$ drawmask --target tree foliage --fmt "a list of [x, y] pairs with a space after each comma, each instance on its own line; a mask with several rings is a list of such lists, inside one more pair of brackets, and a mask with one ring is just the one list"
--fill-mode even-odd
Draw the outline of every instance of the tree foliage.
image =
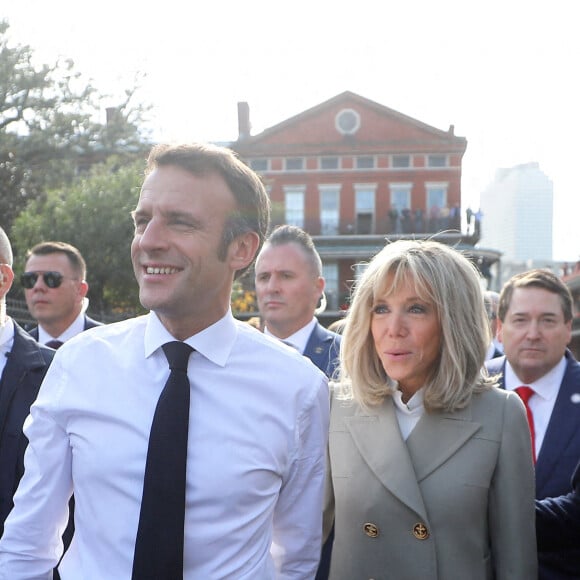
[[72, 185], [56, 190], [49, 191], [45, 197], [31, 200], [26, 208], [14, 222], [11, 237], [15, 252], [15, 269], [19, 271], [23, 265], [26, 250], [38, 242], [50, 240], [58, 240], [70, 243], [79, 248], [87, 263], [87, 279], [89, 283], [90, 311], [104, 318], [116, 314], [120, 317], [131, 315], [139, 310], [138, 291], [130, 258], [130, 246], [133, 234], [133, 225], [130, 213], [136, 206], [143, 177], [144, 161], [126, 164], [119, 157], [113, 157], [103, 164], [95, 165], [87, 175], [76, 180]]
[[29, 46], [11, 45], [8, 34], [9, 26], [6, 21], [0, 21], [0, 213], [1, 225], [8, 231], [14, 219], [30, 199], [42, 199], [47, 191], [71, 182], [79, 171], [114, 154], [133, 159], [149, 147], [145, 136], [140, 129], [148, 108], [134, 104], [138, 84], [125, 90], [123, 100], [117, 107], [104, 110], [103, 105], [106, 96], [101, 94], [76, 71], [72, 60], [59, 60], [54, 64], [35, 65], [33, 51]]

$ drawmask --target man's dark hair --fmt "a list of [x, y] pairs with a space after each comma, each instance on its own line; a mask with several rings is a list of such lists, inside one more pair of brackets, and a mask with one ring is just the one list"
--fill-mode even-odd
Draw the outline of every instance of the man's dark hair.
[[573, 314], [573, 301], [571, 293], [569, 289], [561, 279], [549, 270], [545, 269], [534, 269], [514, 275], [506, 282], [502, 289], [499, 300], [498, 315], [499, 319], [503, 322], [508, 311], [513, 293], [516, 288], [540, 288], [557, 295], [560, 299], [565, 322], [571, 321]]
[[83, 281], [86, 277], [86, 272], [87, 270], [85, 261], [79, 250], [71, 244], [59, 241], [47, 241], [37, 244], [27, 251], [26, 256], [27, 261], [32, 255], [43, 256], [59, 253], [66, 255], [72, 268], [79, 276]]
[[322, 262], [319, 254], [310, 235], [302, 229], [293, 225], [282, 225], [275, 228], [267, 238], [266, 244], [272, 246], [279, 246], [294, 243], [300, 247], [311, 264], [313, 270], [318, 276], [322, 276]]

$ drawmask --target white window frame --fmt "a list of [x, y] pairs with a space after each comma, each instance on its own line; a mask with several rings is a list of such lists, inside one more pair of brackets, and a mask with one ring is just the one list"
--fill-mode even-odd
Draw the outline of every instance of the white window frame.
[[285, 224], [294, 225], [303, 228], [304, 226], [305, 210], [305, 195], [306, 187], [305, 185], [299, 186], [284, 186], [284, 193], [285, 197], [284, 206]]
[[[376, 218], [376, 195], [377, 183], [362, 183], [354, 185], [355, 197], [355, 223], [357, 224], [356, 233], [358, 233], [358, 221], [359, 215], [364, 215], [371, 214], [370, 234], [375, 232]], [[372, 201], [369, 207], [361, 207], [360, 202], [363, 194], [369, 194], [370, 192]]]
[[[390, 206], [391, 208], [395, 207], [400, 213], [403, 209], [411, 209], [411, 198], [413, 183], [389, 183], [390, 195]], [[403, 199], [402, 204], [399, 200]]]
[[[432, 153], [434, 154], [426, 154], [426, 165], [428, 168], [439, 169], [449, 167], [449, 156], [446, 154], [438, 154]], [[432, 166], [431, 161], [433, 157], [442, 158], [444, 163], [442, 165], [436, 164]]]
[[449, 182], [425, 182], [426, 196], [426, 204], [427, 216], [429, 216], [431, 208], [435, 205], [433, 197], [435, 192], [442, 192], [442, 199], [436, 201], [441, 201], [440, 209], [448, 205], [448, 192]]
[[[318, 186], [319, 190], [320, 216], [321, 235], [338, 235], [340, 228], [340, 198], [341, 184], [321, 184]], [[333, 196], [336, 202], [332, 211], [326, 208], [322, 200], [326, 197], [330, 197]]]
[[[304, 157], [299, 156], [295, 157], [284, 158], [284, 167], [285, 171], [291, 172], [295, 172], [304, 171], [306, 166], [306, 162]], [[288, 168], [288, 161], [290, 160], [296, 161], [300, 160], [301, 162], [301, 167], [299, 168]]]
[[340, 282], [339, 277], [339, 268], [337, 262], [323, 262], [322, 267], [322, 274], [325, 281], [325, 292], [327, 299], [327, 308], [331, 310], [337, 310], [339, 307], [339, 286]]

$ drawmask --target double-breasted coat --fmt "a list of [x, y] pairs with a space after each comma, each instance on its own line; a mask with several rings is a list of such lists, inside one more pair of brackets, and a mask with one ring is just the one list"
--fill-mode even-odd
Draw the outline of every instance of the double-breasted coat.
[[399, 580], [529, 580], [537, 577], [536, 547], [534, 517], [534, 478], [530, 439], [524, 408], [517, 395], [494, 388], [474, 395], [468, 406], [455, 412], [430, 412], [423, 415], [406, 441], [402, 439], [392, 398], [387, 396], [381, 405], [365, 410], [355, 403], [332, 399], [329, 449], [329, 471], [325, 516], [325, 532], [336, 522], [330, 580], [382, 579]]

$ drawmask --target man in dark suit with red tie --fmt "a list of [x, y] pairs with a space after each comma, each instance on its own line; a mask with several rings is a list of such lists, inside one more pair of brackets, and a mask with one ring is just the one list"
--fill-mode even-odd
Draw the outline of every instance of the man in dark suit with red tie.
[[[490, 373], [502, 373], [502, 386], [507, 389], [531, 394], [526, 402], [536, 462], [536, 498], [558, 497], [570, 492], [570, 480], [580, 456], [580, 365], [566, 347], [570, 341], [573, 312], [571, 293], [562, 280], [548, 270], [534, 269], [514, 276], [502, 288], [498, 312], [498, 336], [504, 347], [505, 356], [489, 361], [486, 365]], [[556, 580], [580, 576], [580, 549], [562, 553], [557, 551], [539, 554], [540, 580]]]
[[29, 333], [37, 340], [54, 348], [58, 348], [62, 343], [83, 331], [102, 324], [85, 315], [89, 285], [86, 280], [86, 263], [79, 250], [70, 244], [58, 241], [50, 241], [37, 244], [27, 252], [25, 271], [20, 277], [30, 315], [38, 322], [38, 326], [29, 329]]
[[13, 283], [12, 256], [11, 244], [3, 229], [0, 227], [0, 537], [3, 533], [4, 522], [13, 505], [13, 496], [24, 471], [23, 458], [27, 442], [22, 430], [23, 424], [36, 397], [41, 383], [52, 360], [54, 351], [41, 345], [27, 334], [19, 325], [6, 314], [6, 296]]

